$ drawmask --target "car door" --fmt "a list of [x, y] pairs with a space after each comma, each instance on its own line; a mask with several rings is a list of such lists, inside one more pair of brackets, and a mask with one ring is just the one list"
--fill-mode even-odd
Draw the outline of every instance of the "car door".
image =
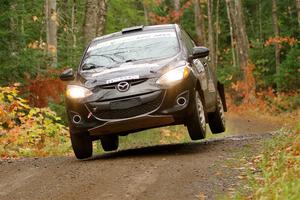
[[[210, 93], [209, 92], [209, 87], [210, 79], [209, 73], [208, 66], [207, 62], [203, 62], [206, 60], [204, 59], [194, 59], [192, 63], [191, 64], [194, 69], [196, 72], [197, 77], [199, 81], [200, 82], [204, 97], [205, 102], [205, 106], [208, 110], [212, 105], [212, 98]], [[188, 55], [191, 55], [193, 51], [193, 47], [195, 47], [196, 46], [192, 39], [190, 38], [188, 34], [183, 31], [182, 32], [182, 37], [188, 52]]]
[[200, 60], [204, 67], [206, 76], [207, 78], [207, 89], [206, 100], [208, 101], [207, 103], [207, 107], [208, 111], [214, 111], [216, 103], [216, 85], [215, 80], [216, 80], [214, 76], [214, 70], [213, 72], [211, 67], [210, 67], [208, 58], [201, 58]]

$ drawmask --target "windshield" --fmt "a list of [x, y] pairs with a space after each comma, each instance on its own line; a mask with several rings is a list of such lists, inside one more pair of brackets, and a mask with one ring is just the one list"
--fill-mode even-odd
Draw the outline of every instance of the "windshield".
[[91, 45], [88, 49], [86, 54], [83, 60], [82, 66], [82, 70], [88, 70], [98, 68], [111, 68], [121, 66], [118, 64], [140, 60], [153, 59], [165, 58], [170, 57], [176, 55], [179, 51], [179, 46], [176, 34], [174, 31], [163, 31], [161, 32], [154, 32], [128, 36], [123, 37], [106, 41], [97, 41]]

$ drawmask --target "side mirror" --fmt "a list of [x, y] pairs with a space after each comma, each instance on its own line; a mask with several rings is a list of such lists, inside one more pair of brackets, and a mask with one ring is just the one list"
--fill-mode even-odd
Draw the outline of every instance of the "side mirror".
[[62, 73], [61, 74], [59, 77], [62, 81], [71, 81], [75, 79], [75, 75], [73, 70], [74, 69], [70, 68], [68, 69], [67, 69]]
[[209, 54], [209, 49], [205, 47], [201, 46], [197, 47], [199, 46], [193, 48], [193, 53], [191, 57], [193, 58], [191, 59], [203, 58], [208, 56]]

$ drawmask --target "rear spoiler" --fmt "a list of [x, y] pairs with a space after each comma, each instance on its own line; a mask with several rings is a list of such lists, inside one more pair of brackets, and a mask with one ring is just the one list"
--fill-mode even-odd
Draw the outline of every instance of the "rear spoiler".
[[142, 31], [144, 27], [144, 25], [140, 25], [142, 26], [136, 26], [122, 29], [122, 34], [124, 34], [137, 31]]

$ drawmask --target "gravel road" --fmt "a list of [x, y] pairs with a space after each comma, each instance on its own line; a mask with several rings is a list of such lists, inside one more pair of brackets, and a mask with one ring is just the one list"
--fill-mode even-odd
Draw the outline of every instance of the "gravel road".
[[73, 199], [129, 200], [133, 199], [142, 200], [169, 200], [183, 199], [187, 200], [198, 199], [214, 199], [229, 192], [237, 184], [242, 184], [238, 178], [239, 171], [228, 166], [228, 162], [235, 158], [236, 153], [246, 149], [256, 151], [259, 146], [259, 141], [266, 137], [270, 136], [270, 132], [277, 128], [276, 124], [270, 126], [270, 122], [263, 124], [260, 119], [235, 116], [230, 116], [228, 122], [234, 136], [219, 139], [210, 139], [206, 141], [177, 144], [161, 145], [124, 150], [95, 156], [87, 161], [79, 161], [72, 157], [29, 158], [12, 161], [0, 161], [0, 200], [13, 200], [22, 199], [26, 200], [45, 199], [60, 199], [64, 200]]

